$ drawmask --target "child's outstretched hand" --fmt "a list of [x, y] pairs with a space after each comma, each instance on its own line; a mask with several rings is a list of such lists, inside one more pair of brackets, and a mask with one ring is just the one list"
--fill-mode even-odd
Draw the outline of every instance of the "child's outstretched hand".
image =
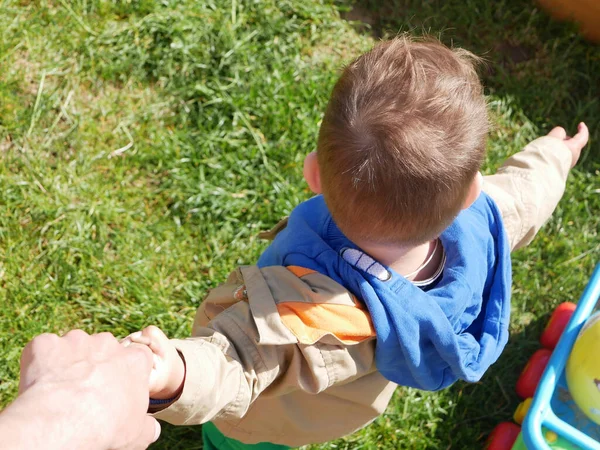
[[151, 373], [149, 386], [150, 390], [150, 397], [154, 399], [169, 399], [177, 397], [181, 392], [185, 378], [185, 365], [182, 358], [175, 347], [161, 330], [155, 326], [149, 326], [143, 330], [132, 334], [122, 340], [121, 343], [126, 346], [132, 343], [141, 344], [149, 346], [153, 353], [153, 368]]
[[582, 148], [587, 144], [589, 136], [589, 132], [585, 123], [581, 122], [578, 126], [578, 131], [576, 135], [572, 137], [567, 136], [565, 129], [561, 127], [556, 127], [550, 131], [549, 136], [557, 138], [563, 141], [566, 146], [571, 150], [572, 156], [572, 161], [571, 168], [575, 166], [580, 156]]

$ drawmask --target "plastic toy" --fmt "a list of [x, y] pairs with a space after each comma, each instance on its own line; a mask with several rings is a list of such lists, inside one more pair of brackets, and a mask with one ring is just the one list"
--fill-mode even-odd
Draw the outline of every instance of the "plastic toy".
[[[551, 449], [556, 450], [580, 450], [580, 448], [574, 445], [567, 440], [558, 435], [554, 432], [544, 428], [542, 432], [544, 440], [548, 444]], [[520, 433], [511, 449], [514, 450], [527, 450], [528, 448], [525, 444], [523, 437]]]
[[531, 405], [532, 399], [533, 398], [529, 397], [519, 404], [513, 416], [513, 420], [518, 424], [521, 425]]
[[597, 0], [538, 0], [539, 4], [558, 20], [569, 20], [577, 23], [583, 35], [587, 38], [595, 42], [600, 43], [600, 11]]
[[556, 308], [540, 338], [540, 342], [543, 347], [552, 350], [555, 348], [562, 333], [576, 308], [575, 304], [570, 302], [566, 302], [561, 304]]
[[575, 402], [579, 407], [593, 422], [600, 424], [600, 312], [596, 312], [584, 325], [571, 351], [566, 369], [566, 377], [568, 388]]
[[503, 450], [512, 449], [513, 445], [520, 435], [521, 427], [511, 422], [503, 422], [496, 426], [488, 438], [485, 450]]
[[552, 351], [548, 349], [538, 349], [533, 355], [522, 372], [516, 384], [516, 393], [522, 398], [526, 398], [533, 397], [535, 390], [550, 359]]
[[[600, 310], [600, 265], [599, 263], [577, 305], [570, 303], [563, 303], [554, 311], [540, 339], [544, 349], [538, 350], [530, 359], [518, 380], [517, 392], [524, 400], [514, 413], [515, 423], [503, 422], [492, 431], [486, 443], [486, 450], [566, 449], [600, 450], [600, 311], [591, 316], [597, 305]], [[567, 375], [569, 380], [570, 391], [567, 385]], [[588, 413], [583, 414], [582, 409], [586, 409]]]

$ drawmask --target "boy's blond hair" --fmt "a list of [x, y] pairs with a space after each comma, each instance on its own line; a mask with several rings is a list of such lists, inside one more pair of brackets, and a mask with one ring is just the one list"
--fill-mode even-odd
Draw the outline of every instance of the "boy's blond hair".
[[317, 151], [323, 195], [335, 222], [350, 239], [381, 243], [419, 244], [438, 236], [452, 221], [460, 211], [483, 159], [488, 128], [487, 109], [482, 87], [474, 67], [477, 58], [466, 50], [448, 48], [433, 39], [416, 41], [403, 36], [380, 44], [347, 66], [334, 88], [320, 130]]

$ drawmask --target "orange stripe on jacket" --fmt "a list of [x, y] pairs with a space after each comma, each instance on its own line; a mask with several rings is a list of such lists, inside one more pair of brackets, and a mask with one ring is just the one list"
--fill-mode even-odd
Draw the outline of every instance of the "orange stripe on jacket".
[[313, 344], [324, 336], [329, 334], [333, 335], [346, 344], [355, 344], [375, 336], [375, 332], [369, 313], [362, 308], [336, 304], [321, 304], [298, 302], [285, 302], [277, 305], [278, 311], [282, 320], [286, 326], [298, 339], [303, 344]]
[[310, 274], [316, 273], [316, 271], [314, 270], [299, 266], [295, 266], [291, 265], [290, 266], [286, 266], [287, 269], [299, 278]]

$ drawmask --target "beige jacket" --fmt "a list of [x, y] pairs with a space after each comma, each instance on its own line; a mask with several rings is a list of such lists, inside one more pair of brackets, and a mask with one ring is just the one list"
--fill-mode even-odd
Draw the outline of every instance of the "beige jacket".
[[[388, 381], [377, 371], [374, 362], [375, 336], [367, 310], [345, 288], [324, 275], [299, 268], [277, 266], [260, 269], [254, 266], [239, 268], [231, 274], [226, 282], [210, 292], [197, 312], [191, 338], [173, 341], [186, 362], [186, 380], [182, 394], [177, 401], [156, 414], [157, 418], [176, 424], [199, 424], [212, 420], [225, 435], [247, 443], [268, 442], [297, 446], [331, 440], [348, 434], [368, 424], [383, 412], [390, 401], [396, 385]], [[496, 174], [484, 177], [483, 189], [495, 200], [501, 212], [512, 250], [527, 245], [554, 210], [563, 193], [571, 162], [571, 153], [563, 143], [553, 137], [542, 137], [531, 143], [521, 152], [508, 159]]]

